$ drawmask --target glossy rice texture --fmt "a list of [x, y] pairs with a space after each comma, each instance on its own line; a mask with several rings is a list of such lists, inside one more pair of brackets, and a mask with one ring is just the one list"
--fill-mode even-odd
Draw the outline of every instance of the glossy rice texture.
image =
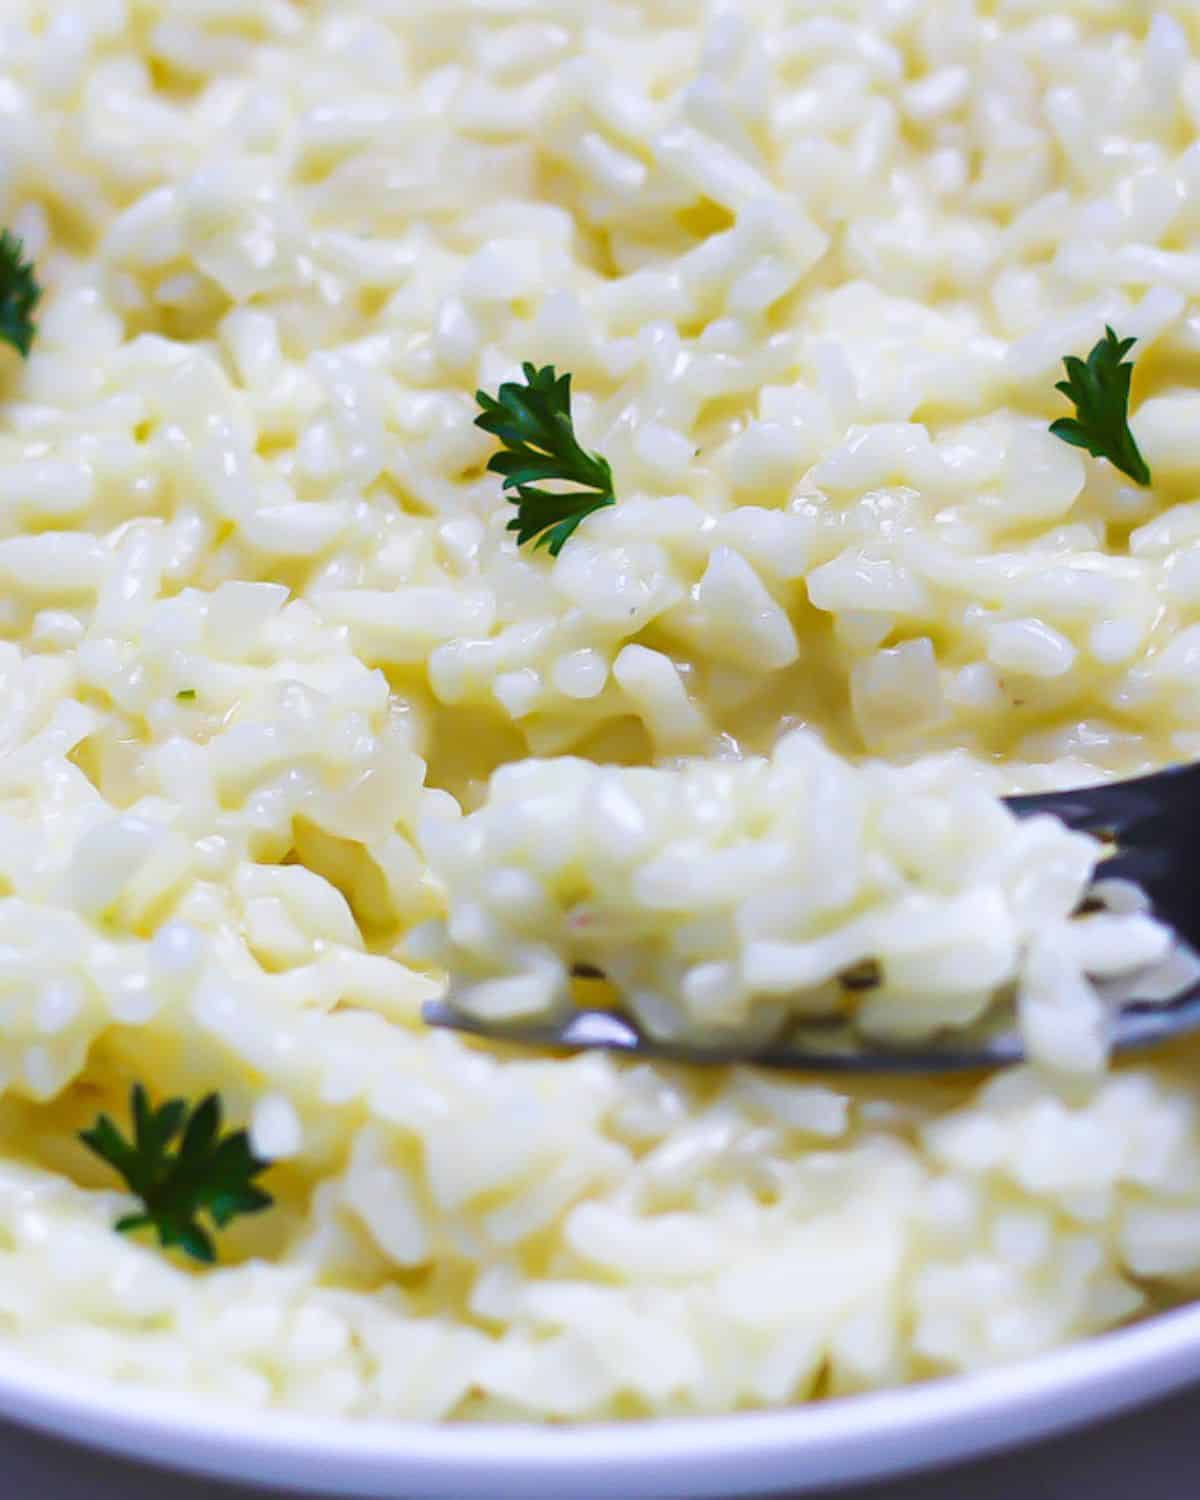
[[[5, 0], [0, 18], [0, 221], [22, 235], [48, 291], [32, 359], [3, 353], [0, 392], [0, 1333], [36, 1359], [215, 1400], [380, 1418], [595, 1419], [774, 1406], [1020, 1359], [1191, 1295], [1200, 1272], [1200, 1056], [1193, 1045], [1109, 1070], [1092, 975], [1149, 959], [1161, 936], [1145, 917], [1071, 919], [1100, 846], [1002, 812], [998, 793], [1150, 768], [1200, 750], [1200, 147], [1200, 20], [1192, 4], [1009, 0], [628, 0]], [[569, 963], [600, 960], [649, 1021], [756, 1028], [800, 989], [819, 1007], [844, 966], [877, 959], [886, 981], [866, 1020], [890, 1036], [966, 1019], [996, 991], [1017, 994], [1041, 1066], [993, 1080], [854, 1084], [530, 1056], [426, 1032], [419, 1006], [452, 980], [493, 1008], [561, 1006]], [[221, 1266], [201, 1271], [111, 1229], [131, 1203], [75, 1136], [103, 1107], [123, 1122], [135, 1079], [159, 1098], [220, 1089], [229, 1120], [249, 1124], [278, 1206], [220, 1235]], [[587, 519], [557, 559], [515, 544], [473, 393], [516, 376], [524, 359], [571, 371], [580, 439], [612, 462], [619, 503]], [[1135, 338], [1134, 428], [1155, 480], [1147, 489], [1049, 436], [1064, 354], [1085, 354], [1108, 324]]]

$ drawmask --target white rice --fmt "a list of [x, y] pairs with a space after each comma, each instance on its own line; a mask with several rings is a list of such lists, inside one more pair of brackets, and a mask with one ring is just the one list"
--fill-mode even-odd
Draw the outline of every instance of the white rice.
[[569, 1011], [574, 970], [600, 970], [650, 1035], [700, 1043], [727, 1038], [766, 1041], [789, 1020], [842, 1015], [851, 998], [842, 978], [870, 968], [855, 1020], [865, 1035], [910, 1042], [979, 1022], [1013, 991], [1028, 1049], [1039, 1061], [1066, 1071], [1092, 1071], [1105, 1063], [1109, 1013], [1089, 979], [1130, 978], [1168, 958], [1170, 933], [1141, 911], [1080, 913], [1105, 849], [1047, 816], [1018, 821], [967, 766], [932, 758], [906, 769], [849, 766], [804, 731], [782, 738], [771, 761], [694, 762], [679, 770], [606, 768], [585, 760], [523, 761], [498, 771], [485, 807], [460, 821], [432, 816], [425, 830], [425, 853], [451, 894], [450, 917], [412, 935], [409, 950], [446, 965], [458, 1009], [500, 1026]]
[[[1138, 771], [1200, 754], [1200, 322], [1200, 15], [1188, 0], [998, 0], [624, 0], [5, 0], [0, 26], [0, 223], [21, 234], [48, 290], [33, 358], [0, 364], [0, 1336], [31, 1356], [116, 1379], [257, 1405], [390, 1418], [590, 1419], [777, 1405], [1021, 1359], [1192, 1295], [1200, 1277], [1200, 1049], [1188, 1042], [1111, 1069], [1095, 979], [1154, 960], [1164, 935], [1139, 912], [1073, 917], [1102, 849], [1049, 823], [1012, 821], [996, 794]], [[468, 1005], [527, 1016], [569, 1004], [569, 966], [602, 962], [646, 1024], [673, 1035], [759, 1027], [842, 1004], [837, 976], [865, 959], [881, 966], [861, 1024], [893, 1038], [971, 1022], [996, 994], [1016, 998], [1037, 1065], [994, 1080], [854, 1084], [521, 1055], [427, 1032], [419, 1006], [447, 983]], [[123, 1120], [133, 1080], [160, 1098], [220, 1090], [230, 1120], [249, 1125], [278, 1206], [220, 1234], [221, 1266], [201, 1271], [111, 1227], [130, 1201], [74, 1137], [103, 1107]], [[588, 518], [557, 558], [516, 546], [473, 401], [532, 360], [572, 372], [580, 437], [613, 463], [619, 503]], [[1137, 340], [1134, 427], [1156, 482], [1146, 490], [1050, 436], [1063, 355], [1085, 354], [1108, 323]]]

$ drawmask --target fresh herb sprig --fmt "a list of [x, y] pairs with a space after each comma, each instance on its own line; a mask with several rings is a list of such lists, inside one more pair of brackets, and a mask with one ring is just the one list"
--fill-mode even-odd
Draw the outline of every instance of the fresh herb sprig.
[[191, 1111], [183, 1099], [173, 1099], [153, 1109], [141, 1084], [132, 1089], [133, 1141], [127, 1141], [110, 1118], [102, 1114], [93, 1127], [79, 1135], [87, 1147], [115, 1169], [142, 1203], [143, 1212], [121, 1218], [114, 1228], [123, 1233], [152, 1227], [164, 1249], [176, 1246], [196, 1260], [210, 1265], [217, 1259], [213, 1239], [197, 1218], [206, 1212], [217, 1228], [224, 1228], [238, 1215], [257, 1213], [272, 1206], [273, 1198], [252, 1181], [270, 1165], [254, 1156], [244, 1129], [221, 1136], [221, 1103], [217, 1094], [209, 1094]]
[[37, 282], [33, 264], [25, 259], [22, 241], [6, 229], [0, 232], [0, 341], [7, 342], [23, 356], [28, 358], [36, 332], [34, 313], [43, 293]]
[[[525, 383], [503, 382], [495, 398], [480, 389], [475, 397], [482, 410], [475, 425], [500, 439], [504, 447], [490, 459], [487, 469], [503, 476], [503, 489], [517, 492], [507, 497], [519, 509], [506, 528], [517, 533], [518, 545], [531, 541], [556, 556], [586, 516], [615, 502], [610, 464], [601, 456], [582, 449], [575, 435], [571, 410], [571, 374], [558, 375], [553, 365], [539, 369], [530, 363], [523, 364]], [[546, 480], [572, 483], [580, 488], [556, 493], [536, 486]]]
[[1128, 408], [1133, 365], [1123, 361], [1136, 342], [1134, 338], [1118, 339], [1112, 327], [1106, 327], [1105, 337], [1096, 344], [1085, 362], [1072, 355], [1063, 359], [1068, 378], [1055, 386], [1075, 404], [1076, 417], [1056, 420], [1049, 429], [1055, 436], [1100, 458], [1104, 458], [1137, 483], [1147, 487], [1151, 482], [1151, 472], [1140, 452], [1128, 422]]

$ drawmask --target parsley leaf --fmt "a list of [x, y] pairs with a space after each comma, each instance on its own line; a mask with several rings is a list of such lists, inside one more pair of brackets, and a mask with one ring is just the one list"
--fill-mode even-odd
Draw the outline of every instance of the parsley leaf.
[[1056, 385], [1076, 406], [1076, 417], [1059, 419], [1050, 426], [1051, 433], [1072, 445], [1083, 448], [1097, 457], [1104, 458], [1140, 485], [1151, 484], [1151, 473], [1140, 452], [1128, 423], [1128, 405], [1133, 365], [1122, 362], [1137, 340], [1133, 338], [1119, 340], [1111, 327], [1106, 327], [1106, 336], [1095, 345], [1085, 362], [1071, 355], [1063, 360], [1069, 378]]
[[[571, 374], [557, 375], [553, 365], [539, 369], [527, 362], [522, 366], [526, 383], [508, 382], [501, 385], [496, 398], [478, 390], [476, 398], [482, 411], [475, 425], [499, 438], [505, 447], [491, 458], [487, 469], [503, 476], [503, 489], [517, 492], [507, 497], [519, 510], [506, 529], [516, 532], [519, 545], [532, 540], [535, 546], [546, 546], [555, 557], [585, 517], [615, 502], [611, 469], [604, 457], [584, 451], [576, 439], [571, 412]], [[544, 480], [566, 481], [582, 488], [555, 493], [535, 486]]]
[[212, 1263], [217, 1259], [212, 1238], [197, 1219], [205, 1211], [217, 1228], [223, 1228], [238, 1215], [256, 1213], [272, 1206], [273, 1198], [251, 1181], [270, 1165], [254, 1156], [245, 1130], [220, 1136], [221, 1106], [218, 1095], [209, 1093], [191, 1112], [183, 1099], [173, 1099], [153, 1109], [140, 1083], [131, 1092], [134, 1139], [128, 1142], [107, 1115], [101, 1115], [92, 1128], [79, 1134], [85, 1145], [115, 1169], [142, 1203], [143, 1212], [121, 1218], [114, 1228], [123, 1233], [153, 1227], [163, 1248], [177, 1246], [199, 1262]]
[[25, 261], [22, 241], [7, 230], [0, 231], [0, 340], [9, 343], [24, 357], [29, 356], [36, 330], [33, 314], [43, 293], [36, 280], [33, 264]]
[[180, 689], [176, 694], [176, 700], [188, 702], [193, 701], [197, 698], [197, 691], [193, 688]]

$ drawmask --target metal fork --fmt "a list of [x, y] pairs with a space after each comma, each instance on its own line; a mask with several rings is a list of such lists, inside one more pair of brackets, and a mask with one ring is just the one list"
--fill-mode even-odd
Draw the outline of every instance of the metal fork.
[[[1052, 813], [1071, 828], [1110, 840], [1115, 850], [1099, 867], [1095, 889], [1098, 906], [1105, 904], [1104, 892], [1117, 889], [1142, 893], [1154, 915], [1173, 930], [1176, 942], [1166, 962], [1143, 974], [1100, 986], [1113, 1009], [1112, 1046], [1117, 1053], [1136, 1051], [1200, 1027], [1200, 882], [1189, 870], [1200, 836], [1200, 768], [1199, 764], [1165, 770], [1148, 776], [1081, 789], [1009, 798], [1007, 803], [1018, 816]], [[982, 1033], [901, 1048], [863, 1040], [846, 1020], [797, 1023], [786, 1035], [755, 1051], [727, 1044], [704, 1047], [647, 1037], [624, 1016], [608, 1010], [580, 1009], [553, 1023], [501, 1028], [481, 1022], [443, 1000], [426, 1003], [423, 1014], [428, 1024], [523, 1047], [572, 1052], [602, 1050], [641, 1058], [704, 1065], [750, 1064], [774, 1069], [836, 1073], [928, 1074], [997, 1069], [1024, 1061], [1024, 1047], [1012, 1021], [987, 1023]]]

